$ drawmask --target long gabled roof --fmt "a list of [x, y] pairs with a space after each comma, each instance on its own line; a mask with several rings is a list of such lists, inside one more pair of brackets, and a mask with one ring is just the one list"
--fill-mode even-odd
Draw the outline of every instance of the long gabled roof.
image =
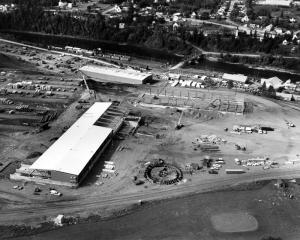
[[86, 165], [102, 144], [112, 132], [113, 129], [94, 125], [94, 124], [103, 114], [110, 107], [111, 103], [109, 102], [96, 102], [62, 135], [56, 142], [55, 142], [31, 165], [30, 169], [54, 171], [64, 172], [70, 174], [79, 175]]
[[247, 80], [247, 76], [246, 76], [242, 74], [230, 74], [224, 73], [222, 77], [223, 79], [227, 80], [231, 80], [233, 81], [245, 83]]
[[145, 73], [139, 72], [135, 70], [125, 69], [115, 68], [111, 68], [107, 67], [90, 65], [88, 65], [81, 67], [79, 70], [84, 73], [93, 73], [105, 75], [110, 75], [112, 76], [125, 78], [137, 80], [142, 81], [152, 75], [149, 73]]

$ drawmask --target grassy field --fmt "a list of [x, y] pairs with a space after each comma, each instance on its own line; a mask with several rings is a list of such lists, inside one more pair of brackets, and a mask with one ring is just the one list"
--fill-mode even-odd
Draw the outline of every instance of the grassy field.
[[[275, 188], [273, 183], [258, 185], [253, 189], [247, 190], [243, 189], [210, 193], [203, 194], [161, 202], [157, 204], [146, 205], [135, 212], [125, 216], [109, 220], [70, 226], [28, 237], [18, 238], [21, 239], [63, 239], [69, 238], [76, 239], [120, 239], [125, 240], [146, 239], [162, 239], [166, 240], [173, 239], [177, 240], [181, 239], [192, 240], [200, 239], [213, 240], [259, 240], [267, 236], [280, 237], [286, 240], [293, 240], [299, 239], [300, 233], [300, 222], [298, 216], [300, 203], [298, 198], [293, 200], [283, 197], [282, 191]], [[212, 216], [226, 214], [236, 216], [241, 213], [254, 216], [257, 220], [258, 228], [246, 229], [246, 232], [224, 233], [216, 230], [211, 219]], [[296, 186], [297, 192], [300, 186]]]

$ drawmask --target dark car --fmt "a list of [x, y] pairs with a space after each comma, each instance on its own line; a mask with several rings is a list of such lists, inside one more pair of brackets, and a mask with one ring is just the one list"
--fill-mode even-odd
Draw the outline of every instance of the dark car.
[[210, 174], [218, 174], [218, 171], [212, 169], [207, 172]]

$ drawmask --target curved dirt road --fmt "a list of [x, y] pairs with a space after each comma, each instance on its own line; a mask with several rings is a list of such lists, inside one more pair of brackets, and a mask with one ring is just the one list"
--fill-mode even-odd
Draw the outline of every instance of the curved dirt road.
[[238, 175], [228, 175], [225, 177], [219, 177], [215, 179], [209, 179], [199, 183], [193, 182], [176, 186], [171, 186], [166, 189], [148, 190], [144, 192], [129, 194], [113, 195], [100, 197], [85, 197], [83, 196], [78, 199], [68, 200], [56, 202], [46, 202], [41, 204], [41, 201], [29, 204], [25, 204], [17, 208], [0, 210], [0, 225], [25, 224], [25, 223], [29, 224], [33, 222], [40, 222], [44, 221], [45, 217], [54, 217], [59, 214], [63, 213], [66, 214], [79, 213], [82, 211], [89, 211], [98, 210], [104, 207], [108, 207], [125, 206], [131, 204], [138, 203], [139, 200], [148, 201], [163, 199], [181, 196], [187, 194], [198, 193], [222, 188], [234, 185], [238, 183], [249, 182], [258, 180], [282, 178], [291, 178], [300, 177], [300, 169], [284, 168], [286, 169], [273, 169], [266, 171], [262, 171], [258, 173]]

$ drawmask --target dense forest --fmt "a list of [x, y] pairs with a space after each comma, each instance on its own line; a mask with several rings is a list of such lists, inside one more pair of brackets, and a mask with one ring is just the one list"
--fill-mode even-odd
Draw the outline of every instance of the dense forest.
[[273, 57], [275, 56], [269, 54], [263, 55], [258, 58], [243, 57], [237, 56], [233, 56], [229, 54], [222, 54], [221, 57], [221, 61], [227, 62], [236, 63], [248, 64], [258, 66], [267, 66], [283, 68], [299, 71], [300, 71], [300, 60], [298, 59], [289, 59], [281, 57]]
[[213, 51], [236, 52], [258, 52], [270, 54], [278, 54], [287, 55], [291, 52], [286, 48], [280, 47], [283, 40], [292, 41], [292, 36], [277, 36], [274, 38], [269, 38], [266, 34], [262, 40], [261, 40], [255, 36], [255, 33], [249, 35], [240, 33], [238, 38], [231, 34], [221, 32], [213, 35], [209, 35], [205, 37], [201, 31], [200, 32], [196, 29], [194, 29], [192, 34], [188, 36], [188, 40], [198, 46], [206, 50]]
[[[261, 40], [257, 38], [255, 32], [252, 35], [240, 34], [237, 39], [231, 32], [221, 30], [216, 33], [205, 36], [201, 28], [192, 28], [186, 25], [182, 25], [173, 30], [173, 25], [164, 23], [163, 20], [154, 19], [154, 16], [138, 16], [134, 14], [133, 8], [129, 8], [128, 12], [123, 14], [121, 18], [117, 18], [107, 19], [99, 13], [98, 14], [78, 13], [74, 14], [70, 13], [56, 14], [44, 10], [43, 6], [50, 6], [55, 0], [16, 0], [20, 3], [18, 10], [4, 14], [0, 14], [0, 29], [8, 29], [46, 33], [48, 34], [76, 36], [98, 40], [105, 40], [149, 47], [186, 55], [191, 53], [192, 48], [188, 42], [190, 42], [208, 51], [233, 52], [244, 52], [289, 55], [291, 50], [281, 44], [284, 39], [291, 41], [291, 36], [278, 36], [274, 38], [269, 38], [266, 36]], [[194, 1], [190, 0], [177, 0], [176, 4], [183, 4], [191, 7], [203, 4], [203, 1], [198, 0]], [[120, 28], [118, 23], [125, 23], [126, 28]], [[210, 0], [205, 3], [216, 4], [216, 0]], [[295, 54], [299, 53], [299, 47], [295, 47]], [[132, 21], [134, 15], [136, 20]], [[143, 2], [139, 1], [140, 5]]]
[[[97, 40], [107, 40], [119, 42], [126, 42], [132, 44], [143, 45], [160, 49], [164, 49], [184, 54], [189, 54], [191, 48], [173, 32], [166, 28], [157, 24], [156, 26], [152, 26], [153, 17], [142, 17], [133, 22], [130, 12], [121, 19], [105, 19], [100, 13], [96, 15], [83, 14], [80, 16], [75, 16], [70, 13], [68, 14], [54, 14], [50, 12], [45, 12], [41, 4], [38, 4], [41, 0], [28, 0], [25, 2], [23, 1], [18, 9], [8, 14], [0, 14], [0, 29], [9, 29], [47, 33], [50, 34], [67, 35], [85, 37]], [[119, 23], [124, 22], [128, 25], [123, 29], [119, 29]]]

